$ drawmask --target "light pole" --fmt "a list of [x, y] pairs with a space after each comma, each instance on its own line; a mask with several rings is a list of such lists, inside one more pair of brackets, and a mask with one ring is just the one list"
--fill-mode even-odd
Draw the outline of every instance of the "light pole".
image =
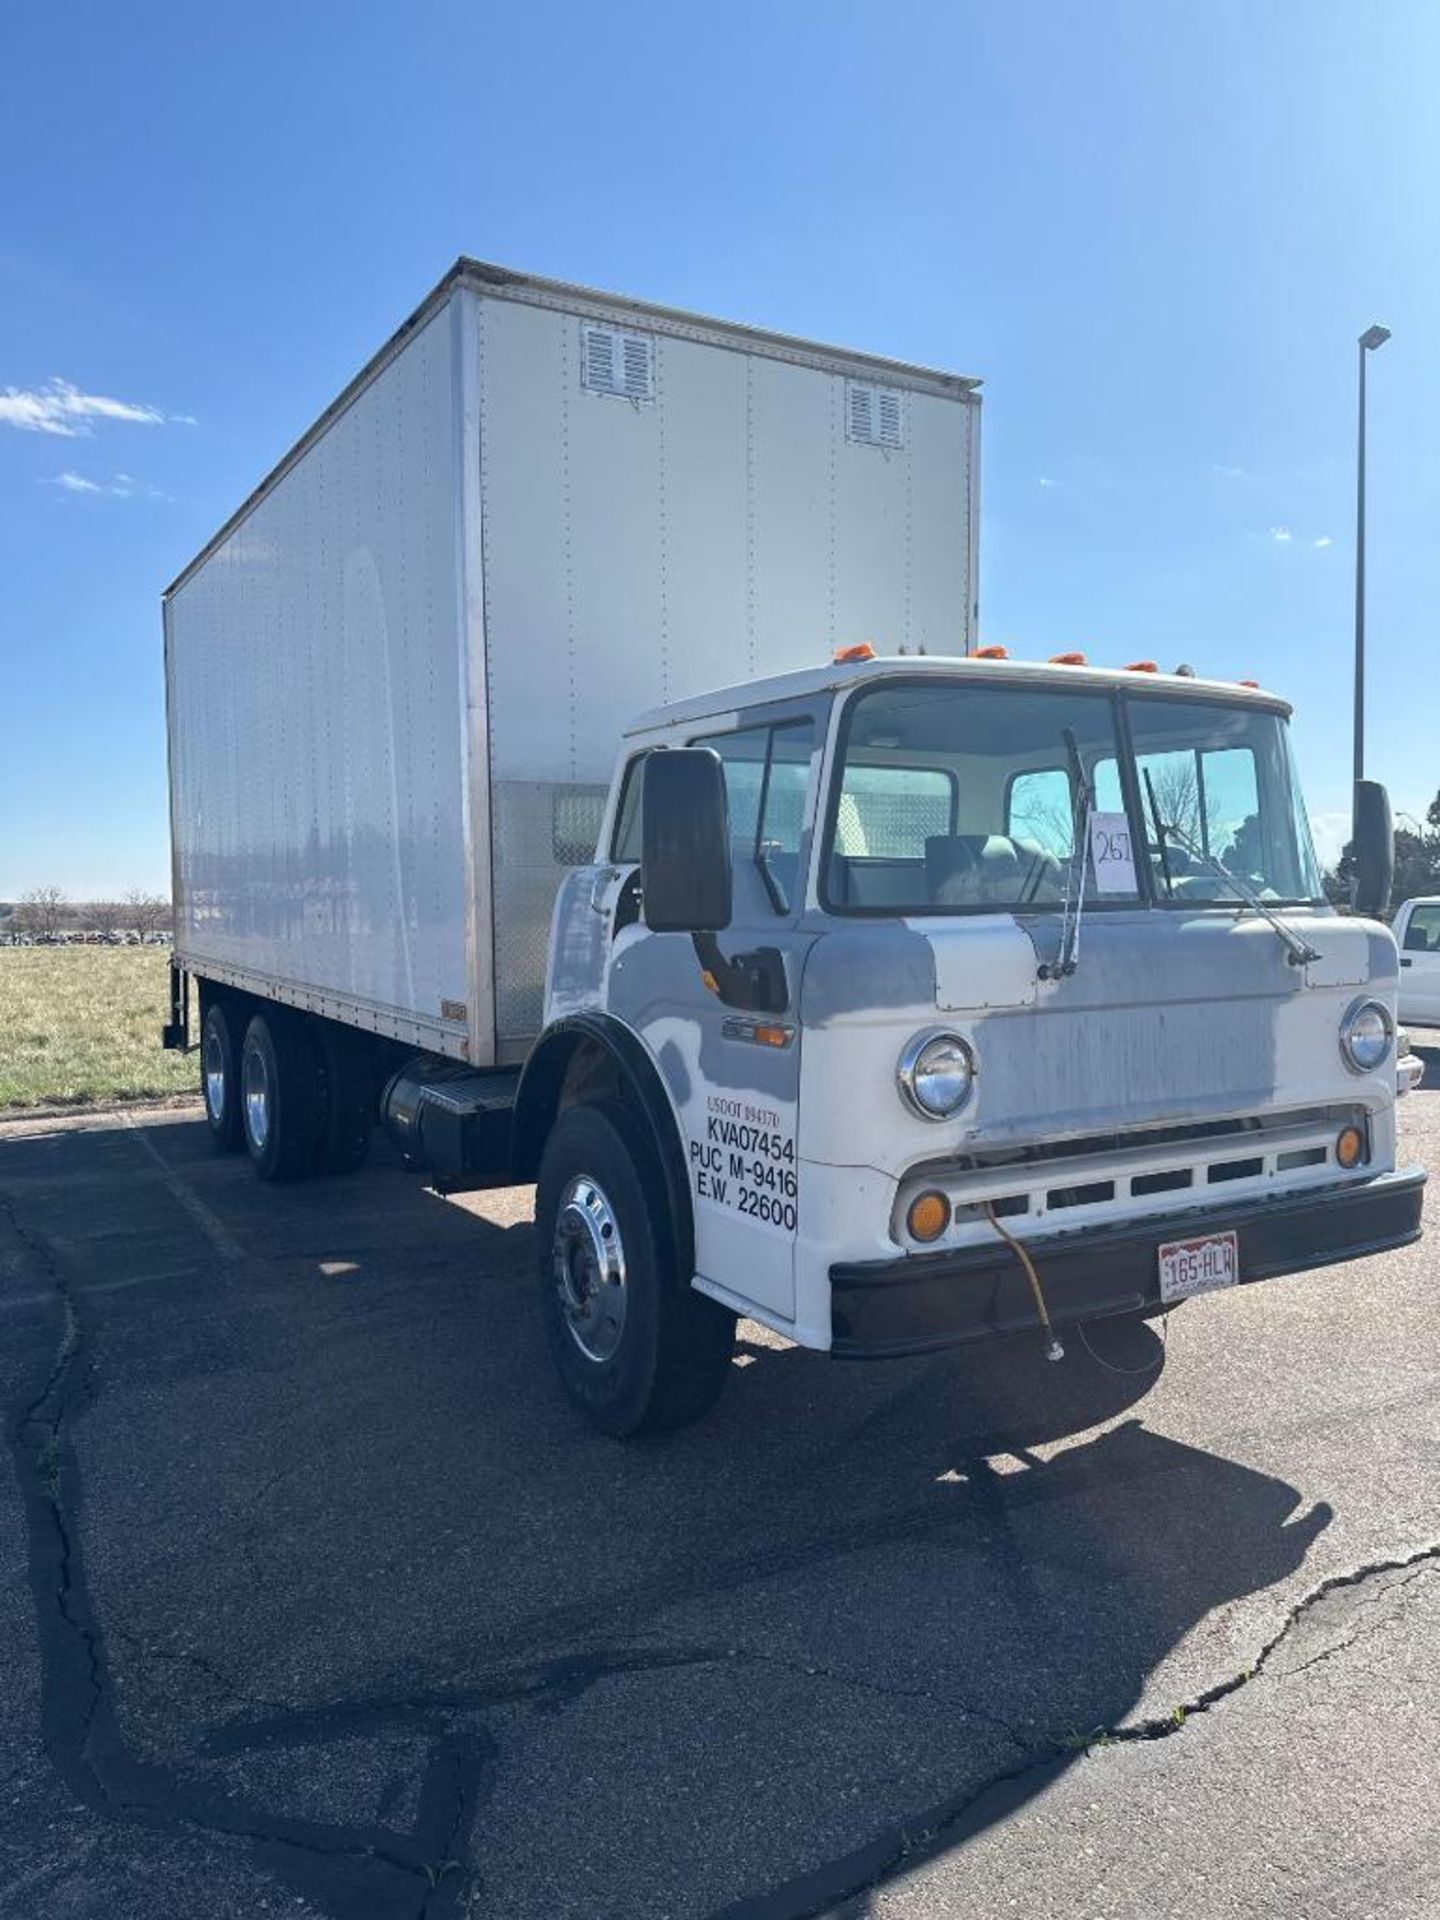
[[1364, 668], [1366, 477], [1366, 355], [1382, 347], [1391, 337], [1389, 329], [1377, 324], [1369, 327], [1358, 338], [1359, 354], [1357, 482], [1357, 523], [1355, 592], [1354, 745], [1353, 754], [1352, 835], [1357, 824], [1355, 812], [1359, 784], [1364, 774]]

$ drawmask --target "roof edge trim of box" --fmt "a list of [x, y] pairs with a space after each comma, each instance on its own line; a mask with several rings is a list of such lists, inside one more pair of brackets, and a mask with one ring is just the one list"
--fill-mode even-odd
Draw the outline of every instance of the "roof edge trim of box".
[[492, 296], [601, 316], [624, 312], [654, 323], [660, 331], [678, 337], [691, 336], [837, 372], [865, 368], [900, 383], [979, 402], [979, 379], [708, 316], [574, 284], [523, 273], [462, 255], [410, 314], [285, 453], [163, 591], [162, 600], [176, 593], [235, 531], [305, 453], [349, 407], [461, 285]]

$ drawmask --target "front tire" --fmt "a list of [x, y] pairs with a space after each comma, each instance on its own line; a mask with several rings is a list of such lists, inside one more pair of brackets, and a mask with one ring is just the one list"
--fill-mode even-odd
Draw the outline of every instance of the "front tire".
[[238, 1150], [242, 1143], [242, 1118], [239, 1079], [239, 1025], [234, 1018], [232, 1009], [221, 999], [208, 1004], [202, 1024], [201, 1043], [201, 1082], [207, 1123], [213, 1144], [219, 1152]]
[[558, 1119], [545, 1148], [537, 1184], [536, 1217], [542, 1299], [548, 1343], [567, 1393], [600, 1430], [619, 1436], [676, 1428], [700, 1418], [713, 1405], [728, 1378], [736, 1317], [721, 1305], [695, 1292], [677, 1271], [660, 1167], [645, 1130], [622, 1101], [605, 1100], [569, 1108]]
[[241, 1111], [245, 1146], [258, 1177], [271, 1183], [299, 1179], [314, 1169], [322, 1117], [321, 1093], [316, 1055], [301, 1021], [274, 1007], [253, 1016], [245, 1032], [240, 1064]]

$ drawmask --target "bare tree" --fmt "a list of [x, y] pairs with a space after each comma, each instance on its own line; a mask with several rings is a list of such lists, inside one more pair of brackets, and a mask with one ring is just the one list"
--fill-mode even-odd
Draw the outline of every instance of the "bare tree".
[[14, 917], [20, 931], [44, 941], [52, 941], [57, 934], [67, 903], [63, 890], [57, 887], [34, 888], [23, 896], [16, 909]]
[[124, 910], [131, 926], [146, 940], [171, 923], [171, 904], [164, 897], [138, 889], [130, 889], [124, 897]]
[[1158, 760], [1147, 769], [1163, 824], [1178, 826], [1187, 838], [1198, 842], [1202, 838], [1200, 792], [1194, 755], [1175, 753]]
[[86, 928], [104, 940], [108, 940], [119, 928], [124, 912], [120, 903], [115, 901], [92, 901], [82, 909], [82, 919]]

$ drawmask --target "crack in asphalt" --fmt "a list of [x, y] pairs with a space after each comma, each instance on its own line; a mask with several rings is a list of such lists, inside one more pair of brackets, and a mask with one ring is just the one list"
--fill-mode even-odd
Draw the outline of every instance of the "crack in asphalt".
[[[1326, 1662], [1397, 1623], [1401, 1617], [1398, 1611], [1383, 1613], [1368, 1624], [1356, 1621], [1352, 1632], [1345, 1638], [1321, 1650], [1307, 1659], [1287, 1668], [1283, 1676], [1287, 1680]], [[1372, 1607], [1437, 1571], [1433, 1556], [1425, 1555], [1411, 1563], [1407, 1578], [1387, 1581], [1376, 1594], [1359, 1601], [1359, 1607]]]
[[149, 1829], [247, 1841], [260, 1862], [338, 1920], [436, 1920], [457, 1910], [463, 1876], [444, 1869], [465, 1846], [487, 1750], [469, 1733], [450, 1730], [433, 1743], [422, 1777], [416, 1826], [411, 1833], [280, 1816], [208, 1793], [200, 1782], [131, 1753], [120, 1730], [104, 1635], [88, 1594], [79, 1522], [83, 1495], [72, 1443], [72, 1426], [94, 1399], [94, 1369], [82, 1305], [52, 1247], [21, 1220], [11, 1199], [0, 1195], [0, 1208], [19, 1244], [54, 1291], [62, 1325], [55, 1353], [40, 1387], [11, 1410], [6, 1429], [24, 1502], [29, 1536], [29, 1573], [40, 1650], [42, 1731], [52, 1763], [76, 1799], [90, 1810]]
[[[1257, 1680], [1301, 1619], [1332, 1594], [1413, 1568], [1412, 1579], [1440, 1562], [1440, 1540], [1399, 1558], [1377, 1559], [1328, 1578], [1298, 1600], [1252, 1662], [1162, 1715], [1090, 1731], [1080, 1740], [1028, 1742], [1013, 1728], [1012, 1737], [1028, 1748], [1027, 1757], [953, 1798], [883, 1830], [856, 1849], [762, 1893], [743, 1897], [711, 1912], [707, 1920], [860, 1920], [870, 1908], [853, 1904], [901, 1874], [954, 1847], [1022, 1804], [1074, 1762], [1078, 1754], [1105, 1746], [1160, 1741], [1178, 1736], [1188, 1725]], [[1381, 1591], [1389, 1592], [1410, 1582], [1393, 1582]], [[1332, 1646], [1321, 1659], [1343, 1650]]]

